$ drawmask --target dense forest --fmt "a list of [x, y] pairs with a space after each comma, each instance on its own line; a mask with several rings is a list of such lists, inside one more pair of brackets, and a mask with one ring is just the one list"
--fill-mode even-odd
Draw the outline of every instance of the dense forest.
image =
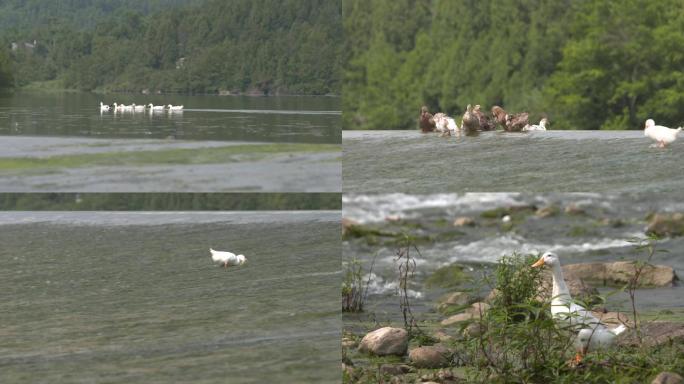
[[543, 116], [549, 117], [550, 129], [640, 129], [648, 117], [664, 125], [675, 126], [684, 125], [684, 3], [680, 0], [573, 1], [569, 0], [375, 0], [343, 0], [345, 39], [343, 57], [343, 121], [345, 129], [414, 129], [421, 105], [460, 117], [468, 104], [481, 104], [487, 111], [495, 104], [513, 112], [528, 111], [534, 123]]
[[90, 211], [153, 211], [220, 210], [341, 210], [341, 198], [339, 193], [110, 193], [5, 193], [0, 195], [0, 210], [29, 210], [33, 211], [44, 210], [60, 211], [67, 210]]
[[79, 0], [59, 1], [37, 0], [25, 1], [13, 0], [0, 3], [0, 88], [4, 79], [12, 78], [11, 83], [17, 87], [76, 89], [101, 91], [280, 94], [339, 94], [341, 78], [342, 20], [340, 0], [287, 0], [281, 1], [259, 0]]

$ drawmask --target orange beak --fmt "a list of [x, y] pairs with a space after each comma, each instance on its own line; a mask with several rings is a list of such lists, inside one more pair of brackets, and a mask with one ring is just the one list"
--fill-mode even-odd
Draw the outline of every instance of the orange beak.
[[543, 257], [541, 258], [533, 264], [532, 263], [531, 267], [536, 268], [536, 267], [540, 267], [544, 266], [544, 261]]

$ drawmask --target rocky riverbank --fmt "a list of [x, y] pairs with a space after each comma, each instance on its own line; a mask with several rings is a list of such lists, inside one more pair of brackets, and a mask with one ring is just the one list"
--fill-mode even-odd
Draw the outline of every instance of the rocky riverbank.
[[[649, 211], [634, 205], [623, 210], [612, 206], [615, 198], [607, 202], [565, 197], [528, 199], [488, 207], [480, 201], [470, 203], [473, 208], [468, 208], [456, 197], [440, 196], [445, 206], [432, 202], [411, 201], [416, 208], [393, 209], [390, 199], [377, 198], [383, 206], [370, 206], [370, 198], [361, 196], [356, 200], [366, 211], [346, 201], [343, 231], [345, 257], [367, 262], [372, 254], [373, 274], [365, 276], [370, 284], [367, 307], [363, 313], [344, 313], [343, 356], [344, 382], [376, 383], [544, 382], [550, 377], [577, 382], [667, 382], [684, 373], [672, 366], [684, 366], [684, 309], [679, 300], [681, 289], [677, 274], [681, 274], [680, 247], [684, 215], [670, 209], [649, 205]], [[503, 337], [494, 330], [508, 328], [500, 321], [495, 278], [491, 279], [497, 252], [529, 254], [556, 248], [564, 261], [563, 270], [571, 295], [592, 309], [594, 315], [610, 327], [625, 324], [631, 329], [621, 336], [613, 350], [588, 355], [587, 360], [575, 367], [568, 363], [574, 352], [572, 348], [560, 348], [551, 341], [545, 345], [533, 345], [539, 340], [552, 337], [554, 326], [536, 333], [516, 323], [510, 328], [519, 333]], [[415, 268], [409, 280], [402, 282], [397, 276], [396, 255], [409, 242], [416, 246]], [[550, 297], [550, 275], [543, 273], [535, 294], [538, 304]], [[532, 364], [527, 370], [520, 368], [539, 353], [556, 366], [556, 374]], [[413, 310], [408, 323], [403, 321], [400, 300], [401, 287], [406, 287]], [[622, 288], [634, 282], [639, 329], [637, 333], [628, 297]], [[656, 249], [651, 263], [643, 265], [649, 245]], [[398, 195], [393, 200], [408, 202], [413, 196]], [[502, 355], [510, 359], [508, 368], [498, 360]], [[660, 236], [662, 240], [647, 240], [650, 235]], [[639, 267], [639, 280], [631, 280]], [[522, 379], [522, 371], [533, 376]], [[504, 196], [500, 200], [517, 200]], [[527, 352], [519, 352], [523, 345]]]

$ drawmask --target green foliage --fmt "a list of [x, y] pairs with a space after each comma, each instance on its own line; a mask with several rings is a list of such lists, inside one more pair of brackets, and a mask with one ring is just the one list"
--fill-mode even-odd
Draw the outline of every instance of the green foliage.
[[653, 118], [657, 121], [679, 122], [684, 101], [681, 94], [683, 75], [684, 53], [674, 47], [684, 44], [684, 15], [681, 2], [675, 1], [652, 2], [632, 0], [618, 3], [604, 1], [587, 3], [574, 16], [573, 26], [576, 36], [567, 43], [563, 50], [563, 58], [558, 65], [558, 71], [551, 76], [547, 90], [550, 102], [565, 120], [582, 129], [611, 129], [642, 128], [644, 119]]
[[467, 340], [460, 345], [462, 351], [459, 357], [465, 364], [474, 367], [470, 372], [471, 382], [494, 383], [623, 383], [639, 383], [650, 382], [657, 373], [667, 370], [681, 373], [681, 368], [684, 364], [684, 347], [680, 344], [671, 344], [659, 346], [629, 345], [588, 353], [580, 366], [568, 364], [574, 353], [573, 342], [574, 334], [558, 324], [550, 315], [550, 304], [541, 304], [534, 300], [541, 277], [538, 269], [530, 267], [536, 255], [514, 255], [500, 259], [495, 272], [497, 295], [490, 308], [478, 322], [483, 332]]
[[51, 211], [76, 210], [83, 211], [151, 211], [197, 210], [341, 210], [340, 194], [334, 193], [192, 193], [85, 193], [81, 194], [69, 193], [5, 193], [0, 195], [0, 210], [38, 211], [42, 210]]
[[464, 270], [464, 267], [459, 265], [450, 265], [439, 268], [428, 277], [425, 283], [428, 288], [436, 287], [445, 288], [452, 288], [457, 287], [470, 280], [467, 274]]
[[342, 312], [362, 312], [364, 307], [370, 281], [370, 278], [377, 253], [373, 258], [368, 271], [369, 279], [364, 282], [364, 269], [362, 263], [358, 258], [354, 257], [343, 263], [344, 273], [344, 279], [342, 283]]
[[535, 255], [519, 255], [514, 253], [512, 256], [504, 256], [499, 260], [494, 273], [496, 284], [495, 288], [498, 292], [493, 301], [493, 306], [502, 310], [508, 315], [518, 311], [519, 306], [535, 305], [538, 292], [538, 287], [542, 285], [542, 276], [540, 268], [529, 268], [539, 257]]
[[[327, 0], [281, 1], [257, 0], [220, 0], [184, 1], [179, 0], [113, 1], [95, 0], [64, 2], [34, 1], [0, 6], [0, 21], [13, 17], [12, 28], [0, 28], [0, 40], [9, 47], [13, 42], [20, 44], [12, 53], [16, 85], [23, 86], [38, 81], [60, 80], [65, 88], [85, 90], [186, 92], [190, 93], [243, 92], [258, 94], [316, 94], [339, 93], [340, 72], [339, 57], [342, 43], [340, 2]], [[52, 9], [52, 16], [45, 15], [42, 9]], [[35, 41], [35, 47], [24, 46]]]
[[0, 49], [0, 90], [10, 88], [13, 86], [14, 82], [12, 73], [11, 68], [11, 63], [8, 54], [2, 49]]
[[415, 129], [419, 107], [425, 103], [431, 110], [461, 116], [467, 104], [480, 104], [487, 110], [493, 105], [501, 105], [509, 111], [529, 111], [532, 122], [547, 115], [553, 129], [634, 129], [643, 128], [643, 121], [649, 117], [668, 125], [679, 125], [684, 118], [684, 52], [684, 9], [680, 0], [653, 2], [645, 0], [612, 1], [500, 0], [471, 1], [431, 0], [378, 1], [348, 0], [343, 3], [346, 53], [344, 59], [343, 122], [345, 129]]

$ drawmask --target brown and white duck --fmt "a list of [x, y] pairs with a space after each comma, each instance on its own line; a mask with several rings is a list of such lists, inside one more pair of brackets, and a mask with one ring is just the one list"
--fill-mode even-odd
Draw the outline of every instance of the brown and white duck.
[[466, 134], [471, 134], [475, 133], [480, 130], [480, 124], [479, 120], [477, 116], [473, 111], [472, 105], [468, 104], [465, 112], [463, 116], [461, 130]]
[[419, 119], [419, 126], [422, 132], [425, 133], [434, 131], [436, 124], [432, 114], [429, 113], [427, 106], [422, 106]]
[[480, 129], [484, 131], [488, 131], [496, 129], [496, 125], [494, 121], [493, 121], [480, 110], [481, 106], [479, 105], [475, 105], [474, 109], [473, 107], [473, 112], [477, 117], [479, 121]]
[[521, 132], [526, 125], [529, 125], [529, 114], [525, 112], [514, 114], [509, 114], [502, 108], [498, 106], [494, 106], [492, 109], [492, 113], [494, 116], [497, 123], [503, 126], [504, 130], [511, 132]]

